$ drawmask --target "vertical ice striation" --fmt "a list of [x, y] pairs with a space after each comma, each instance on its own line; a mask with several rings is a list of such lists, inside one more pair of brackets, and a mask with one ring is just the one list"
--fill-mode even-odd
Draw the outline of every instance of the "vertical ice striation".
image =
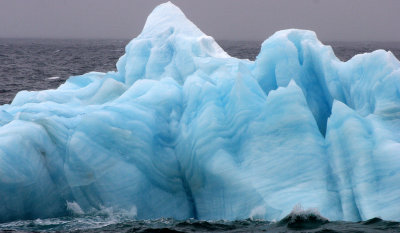
[[10, 105], [0, 106], [0, 221], [60, 216], [71, 214], [71, 202], [80, 214], [110, 207], [117, 211], [132, 212], [140, 219], [167, 217], [207, 219], [242, 219], [247, 218], [280, 219], [289, 213], [299, 203], [306, 208], [316, 208], [325, 216], [332, 220], [363, 220], [377, 216], [392, 220], [400, 220], [400, 79], [400, 62], [389, 52], [379, 50], [369, 54], [357, 55], [345, 63], [338, 60], [330, 47], [319, 42], [314, 32], [294, 29], [279, 31], [265, 41], [255, 62], [229, 57], [213, 39], [202, 32], [175, 6], [170, 2], [159, 5], [149, 16], [141, 34], [126, 46], [126, 53], [117, 62], [117, 72], [100, 73], [94, 72], [69, 78], [59, 89], [32, 92], [21, 91]]

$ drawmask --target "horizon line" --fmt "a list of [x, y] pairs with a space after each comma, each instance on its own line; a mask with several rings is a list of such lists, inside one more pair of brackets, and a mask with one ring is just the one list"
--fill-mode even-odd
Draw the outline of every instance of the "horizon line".
[[[127, 38], [109, 37], [64, 37], [66, 38], [60, 37], [41, 37], [31, 36], [27, 37], [11, 36], [0, 36], [0, 39], [6, 39], [13, 40], [11, 39], [21, 40], [25, 40], [23, 39], [30, 40], [125, 40], [129, 41], [135, 39], [136, 37], [131, 38], [125, 37]], [[400, 40], [333, 40], [335, 39], [330, 40], [326, 40], [318, 38], [321, 42], [352, 42], [373, 43], [400, 43]], [[216, 38], [212, 37], [217, 41], [233, 41], [242, 42], [261, 42], [261, 43], [268, 39], [269, 37], [263, 40], [255, 39], [229, 39], [223, 38], [225, 39]]]

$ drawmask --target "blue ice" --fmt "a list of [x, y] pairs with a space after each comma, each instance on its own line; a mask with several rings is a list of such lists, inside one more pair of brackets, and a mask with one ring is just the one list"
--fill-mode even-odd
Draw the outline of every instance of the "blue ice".
[[71, 205], [81, 214], [107, 208], [133, 213], [139, 219], [170, 217], [178, 219], [196, 218], [205, 220], [259, 218], [268, 220], [281, 219], [300, 203], [305, 208], [316, 208], [328, 219], [358, 221], [378, 216], [390, 220], [400, 220], [400, 64], [390, 51], [379, 50], [371, 53], [358, 55], [346, 62], [340, 61], [334, 54], [330, 46], [323, 45], [312, 31], [292, 29], [277, 32], [263, 43], [260, 53], [255, 61], [243, 60], [229, 56], [211, 37], [206, 35], [184, 16], [178, 7], [168, 2], [157, 7], [149, 16], [141, 34], [126, 46], [125, 53], [117, 63], [117, 71], [105, 73], [94, 72], [72, 77], [55, 90], [19, 92], [11, 104], [0, 106], [0, 221], [19, 219], [53, 217], [71, 214]]

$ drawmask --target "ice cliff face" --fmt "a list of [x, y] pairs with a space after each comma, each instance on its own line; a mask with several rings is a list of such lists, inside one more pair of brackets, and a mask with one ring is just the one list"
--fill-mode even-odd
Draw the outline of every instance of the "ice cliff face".
[[358, 55], [344, 63], [336, 58], [331, 48], [320, 43], [313, 32], [300, 30], [279, 31], [265, 41], [255, 62], [233, 58], [226, 54], [213, 39], [202, 32], [173, 4], [166, 3], [157, 7], [148, 18], [142, 33], [127, 45], [125, 54], [117, 63], [118, 72], [100, 73], [94, 72], [70, 78], [56, 90], [18, 93], [11, 105], [0, 106], [0, 221], [25, 218], [51, 217], [69, 214], [71, 202], [83, 213], [107, 207], [136, 214], [139, 219], [167, 217], [209, 219], [237, 219], [256, 217], [269, 220], [283, 218], [297, 203], [306, 208], [316, 208], [326, 217], [332, 220], [363, 220], [377, 216], [400, 221], [400, 62], [389, 52], [379, 50], [369, 54]]

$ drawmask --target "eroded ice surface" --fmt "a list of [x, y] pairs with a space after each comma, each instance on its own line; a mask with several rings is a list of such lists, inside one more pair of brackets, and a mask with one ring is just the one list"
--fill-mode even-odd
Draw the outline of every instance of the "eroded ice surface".
[[94, 72], [70, 78], [56, 90], [18, 93], [11, 105], [0, 105], [0, 221], [66, 215], [79, 209], [79, 214], [105, 208], [126, 212], [140, 219], [164, 217], [210, 219], [242, 219], [250, 217], [270, 220], [283, 218], [299, 203], [305, 208], [316, 208], [326, 217], [332, 220], [363, 220], [378, 216], [385, 219], [400, 220], [400, 63], [390, 52], [379, 50], [369, 54], [357, 55], [347, 62], [342, 62], [336, 58], [331, 48], [320, 43], [313, 31], [289, 30], [279, 31], [265, 41], [255, 62], [231, 57], [220, 48], [213, 38], [203, 34], [174, 4], [166, 3], [157, 7], [148, 18], [142, 33], [127, 45], [125, 54], [117, 63], [117, 72], [101, 73]]

